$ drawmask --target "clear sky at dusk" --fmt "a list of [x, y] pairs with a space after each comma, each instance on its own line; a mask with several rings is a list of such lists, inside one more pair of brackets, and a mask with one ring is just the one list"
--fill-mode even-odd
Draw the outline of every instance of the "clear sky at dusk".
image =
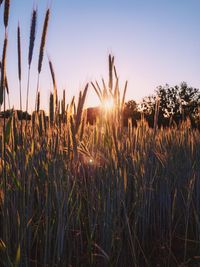
[[[66, 88], [67, 102], [83, 88], [87, 81], [99, 80], [103, 77], [107, 77], [108, 70], [107, 61], [108, 54], [112, 53], [116, 59], [116, 63], [122, 86], [127, 78], [129, 85], [126, 99], [133, 99], [138, 100], [147, 95], [151, 94], [157, 86], [167, 83], [174, 85], [184, 81], [193, 86], [200, 88], [200, 0], [194, 0], [65, 0], [54, 0], [50, 1], [42, 0], [35, 1], [29, 0], [11, 0], [11, 9], [8, 33], [9, 42], [7, 68], [11, 97], [11, 103], [18, 107], [19, 99], [17, 73], [17, 62], [16, 31], [19, 20], [21, 27], [23, 63], [23, 87], [24, 105], [25, 100], [27, 77], [27, 60], [31, 13], [34, 4], [38, 7], [38, 18], [36, 46], [34, 52], [34, 62], [31, 73], [31, 86], [30, 99], [32, 99], [31, 110], [34, 106], [37, 74], [37, 63], [39, 46], [45, 11], [49, 2], [51, 2], [51, 14], [46, 49], [52, 60], [56, 75], [59, 93], [61, 95], [62, 89]], [[46, 54], [41, 75], [42, 108], [47, 108], [49, 95], [52, 85]], [[93, 106], [98, 104], [98, 100], [90, 87], [87, 104]], [[0, 45], [3, 46], [3, 29], [0, 33], [1, 38]], [[0, 12], [2, 20], [3, 9], [2, 5]]]

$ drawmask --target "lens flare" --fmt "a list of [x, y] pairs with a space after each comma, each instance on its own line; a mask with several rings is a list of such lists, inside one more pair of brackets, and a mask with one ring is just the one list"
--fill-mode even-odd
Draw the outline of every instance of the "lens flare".
[[108, 112], [113, 110], [114, 108], [114, 102], [113, 98], [107, 98], [103, 101], [102, 106], [102, 108], [106, 111]]

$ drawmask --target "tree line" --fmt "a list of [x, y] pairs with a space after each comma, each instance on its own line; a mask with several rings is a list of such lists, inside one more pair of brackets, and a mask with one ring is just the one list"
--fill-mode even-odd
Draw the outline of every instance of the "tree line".
[[[148, 123], [150, 127], [154, 127], [155, 116], [157, 111], [157, 123], [158, 127], [169, 127], [174, 124], [178, 125], [182, 122], [188, 120], [193, 128], [200, 128], [200, 93], [199, 89], [189, 86], [186, 82], [182, 82], [180, 85], [170, 86], [167, 84], [163, 86], [158, 86], [153, 94], [142, 99], [142, 101], [138, 103], [134, 100], [130, 100], [125, 103], [123, 114], [123, 118], [124, 126], [128, 126], [128, 120], [131, 119], [134, 126], [137, 126], [138, 121], [144, 118]], [[94, 108], [87, 108], [87, 120], [89, 124], [94, 124], [98, 115], [100, 111], [99, 107]], [[20, 120], [25, 118], [31, 119], [31, 116], [27, 112], [19, 111], [18, 109], [17, 113]], [[11, 110], [7, 110], [5, 113], [6, 118], [10, 116], [12, 112]], [[0, 117], [3, 117], [4, 112], [0, 112]]]
[[157, 110], [157, 122], [159, 127], [168, 127], [174, 124], [178, 125], [182, 122], [188, 120], [193, 128], [200, 128], [200, 93], [199, 89], [192, 87], [188, 86], [187, 82], [183, 82], [179, 85], [173, 86], [166, 85], [157, 87], [154, 94], [144, 98], [140, 103], [137, 103], [133, 100], [128, 101], [125, 105], [123, 117], [124, 125], [127, 125], [129, 117], [131, 118], [134, 125], [137, 125], [137, 121], [144, 117], [147, 121], [150, 127], [153, 127], [155, 118], [156, 108]]

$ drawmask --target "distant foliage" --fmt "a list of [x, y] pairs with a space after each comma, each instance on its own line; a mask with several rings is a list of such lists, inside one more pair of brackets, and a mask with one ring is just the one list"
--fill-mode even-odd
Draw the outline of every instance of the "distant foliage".
[[199, 116], [200, 98], [200, 94], [199, 89], [188, 86], [186, 82], [182, 82], [179, 87], [178, 85], [171, 87], [168, 85], [158, 87], [154, 95], [144, 98], [141, 104], [140, 110], [142, 111], [149, 122], [152, 127], [152, 125], [155, 112], [156, 103], [159, 99], [159, 108], [158, 125], [169, 126], [171, 125], [169, 124], [174, 122], [177, 124], [188, 119], [191, 121], [193, 127], [196, 127], [199, 123]]

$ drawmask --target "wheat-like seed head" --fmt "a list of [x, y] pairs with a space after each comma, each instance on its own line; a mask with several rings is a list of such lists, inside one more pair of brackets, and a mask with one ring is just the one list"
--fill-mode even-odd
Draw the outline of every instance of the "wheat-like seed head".
[[88, 89], [88, 86], [90, 85], [87, 84], [83, 92], [83, 95], [82, 92], [80, 92], [79, 97], [78, 105], [77, 110], [77, 114], [75, 124], [75, 133], [77, 134], [81, 123], [83, 111], [83, 109], [86, 97]]
[[54, 98], [52, 93], [50, 93], [49, 108], [49, 113], [50, 125], [52, 125], [54, 121]]
[[70, 122], [71, 138], [73, 146], [74, 158], [76, 160], [78, 155], [77, 148], [77, 144], [76, 135], [74, 121], [71, 115], [70, 118]]
[[49, 57], [49, 66], [50, 70], [53, 83], [54, 91], [54, 95], [53, 93], [54, 97], [54, 110], [55, 108], [54, 112], [57, 113], [58, 111], [58, 103], [57, 88], [55, 74], [52, 62]]
[[9, 87], [8, 83], [7, 76], [5, 76], [5, 86], [8, 96], [9, 94]]
[[39, 112], [40, 108], [40, 92], [38, 92], [37, 97], [37, 112]]
[[18, 54], [18, 75], [20, 82], [21, 80], [21, 41], [20, 30], [20, 26], [18, 23], [17, 34], [17, 40]]
[[[6, 75], [5, 80], [5, 86], [7, 93], [8, 95], [9, 93], [9, 89], [7, 77]], [[1, 62], [0, 61], [0, 71], [2, 66]]]
[[126, 81], [123, 94], [121, 106], [122, 110], [123, 110], [125, 102], [125, 98], [128, 84], [128, 81]]
[[7, 36], [5, 36], [3, 50], [2, 59], [1, 74], [1, 78], [0, 93], [0, 105], [2, 105], [3, 101], [3, 97], [5, 84], [6, 70], [6, 59], [7, 45], [8, 41]]
[[112, 92], [113, 84], [113, 71], [114, 57], [113, 58], [110, 54], [109, 57], [109, 87]]
[[55, 74], [52, 62], [49, 57], [49, 66], [50, 70], [53, 83], [54, 89], [56, 87], [56, 83]]
[[46, 12], [45, 20], [44, 22], [42, 36], [40, 46], [39, 58], [38, 63], [38, 73], [40, 73], [42, 68], [43, 57], [44, 53], [44, 49], [46, 41], [47, 32], [48, 28], [48, 25], [50, 13], [50, 9], [49, 8]]
[[36, 32], [37, 18], [37, 11], [35, 8], [32, 13], [31, 26], [30, 31], [30, 35], [29, 48], [28, 61], [29, 67], [30, 67], [32, 60], [34, 47], [35, 39]]
[[62, 116], [63, 123], [64, 122], [66, 121], [65, 116], [66, 105], [65, 94], [65, 90], [63, 90], [63, 96], [61, 108]]
[[8, 25], [9, 16], [10, 6], [10, 0], [5, 0], [4, 5], [4, 25], [6, 29]]

